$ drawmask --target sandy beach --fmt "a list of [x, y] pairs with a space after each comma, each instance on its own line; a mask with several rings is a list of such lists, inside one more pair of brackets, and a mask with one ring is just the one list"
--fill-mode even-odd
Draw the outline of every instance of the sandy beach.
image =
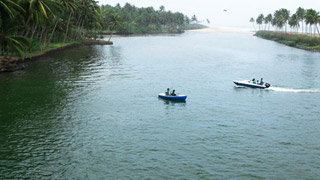
[[236, 29], [232, 28], [218, 27], [211, 27], [207, 28], [194, 30], [187, 30], [187, 32], [193, 32], [210, 33], [243, 33], [254, 34], [254, 32], [252, 31], [246, 30], [248, 29]]

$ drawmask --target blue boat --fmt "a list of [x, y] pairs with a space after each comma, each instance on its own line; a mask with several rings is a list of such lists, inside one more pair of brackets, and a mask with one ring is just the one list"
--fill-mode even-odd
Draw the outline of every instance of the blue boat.
[[166, 95], [166, 93], [161, 93], [157, 95], [159, 96], [157, 97], [169, 100], [186, 100], [187, 96], [186, 95], [182, 95], [178, 94], [174, 96], [172, 95]]
[[244, 80], [242, 81], [232, 81], [238, 86], [240, 86], [254, 88], [258, 88], [262, 89], [269, 88], [270, 86], [270, 84], [268, 83], [254, 83], [250, 80]]

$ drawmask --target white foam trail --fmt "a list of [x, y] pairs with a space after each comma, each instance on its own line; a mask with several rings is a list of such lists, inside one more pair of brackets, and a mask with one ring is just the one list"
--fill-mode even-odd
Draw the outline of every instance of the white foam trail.
[[301, 93], [320, 93], [320, 88], [316, 88], [302, 89], [285, 88], [282, 87], [271, 87], [267, 89], [269, 90], [281, 92], [286, 92]]

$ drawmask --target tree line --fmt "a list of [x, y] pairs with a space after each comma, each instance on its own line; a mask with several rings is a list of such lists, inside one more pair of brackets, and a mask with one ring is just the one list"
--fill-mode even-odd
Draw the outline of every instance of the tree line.
[[[51, 43], [64, 43], [73, 42], [89, 38], [97, 38], [97, 32], [102, 31], [128, 33], [139, 33], [160, 32], [164, 31], [169, 32], [179, 32], [183, 30], [185, 24], [189, 24], [192, 20], [183, 14], [178, 12], [174, 13], [170, 11], [166, 11], [163, 5], [157, 11], [151, 7], [143, 8], [138, 8], [128, 3], [122, 7], [118, 4], [113, 7], [109, 5], [98, 5], [98, 1], [92, 0], [0, 0], [0, 56], [23, 56], [31, 52], [46, 50]], [[194, 17], [193, 21], [197, 21]]]
[[277, 31], [287, 32], [288, 30], [288, 26], [290, 27], [291, 31], [291, 32], [295, 32], [297, 33], [299, 32], [314, 35], [320, 35], [318, 27], [318, 24], [320, 24], [320, 17], [319, 12], [313, 9], [306, 9], [299, 7], [294, 14], [290, 15], [290, 11], [284, 8], [275, 11], [273, 15], [269, 13], [266, 17], [262, 14], [260, 14], [256, 19], [252, 18], [250, 20], [254, 27], [255, 29], [255, 22], [259, 27], [259, 31], [262, 30], [270, 30], [270, 26], [274, 28]]
[[[179, 12], [166, 11], [164, 6], [160, 6], [158, 10], [154, 9], [153, 7], [139, 8], [127, 3], [122, 7], [118, 4], [113, 7], [109, 5], [102, 5], [101, 7], [103, 10], [104, 14], [107, 18], [107, 21], [109, 21], [111, 17], [107, 15], [113, 14], [117, 16], [119, 21], [119, 26], [116, 27], [116, 30], [121, 33], [127, 34], [136, 33], [145, 33], [166, 32], [175, 33], [182, 32], [184, 29], [186, 24], [197, 22], [197, 19], [195, 15], [190, 19], [189, 17]], [[114, 29], [110, 27], [106, 29]]]

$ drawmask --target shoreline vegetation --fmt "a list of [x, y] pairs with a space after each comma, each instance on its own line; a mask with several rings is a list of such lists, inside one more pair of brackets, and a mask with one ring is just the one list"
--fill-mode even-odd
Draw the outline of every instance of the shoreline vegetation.
[[[29, 0], [3, 0], [0, 4], [0, 72], [8, 72], [16, 70], [23, 69], [21, 63], [29, 60], [38, 58], [56, 51], [83, 44], [88, 45], [93, 45], [97, 44], [104, 45], [112, 45], [111, 39], [113, 34], [127, 35], [134, 34], [182, 33], [188, 29], [204, 28], [193, 14], [191, 18], [179, 12], [166, 11], [163, 5], [157, 11], [153, 7], [139, 8], [127, 3], [122, 7], [118, 4], [114, 6], [106, 5], [98, 5], [98, 1], [92, 0], [41, 0], [37, 1]], [[103, 34], [111, 36], [106, 41], [100, 40], [104, 38]]]
[[26, 54], [25, 57], [11, 56], [0, 56], [0, 73], [7, 72], [13, 72], [18, 70], [22, 70], [26, 67], [22, 64], [32, 60], [36, 60], [39, 58], [47, 56], [58, 52], [63, 50], [72, 48], [77, 47], [83, 45], [112, 45], [113, 43], [112, 41], [96, 40], [87, 40], [85, 41], [72, 42], [64, 43], [51, 43], [47, 48], [40, 51], [38, 51]]
[[299, 7], [296, 12], [290, 15], [290, 11], [284, 8], [277, 10], [272, 15], [271, 13], [266, 16], [260, 14], [256, 19], [252, 18], [249, 20], [252, 24], [256, 32], [255, 24], [257, 24], [259, 29], [255, 34], [255, 36], [270, 40], [276, 41], [276, 42], [301, 49], [316, 52], [320, 52], [320, 32], [318, 26], [320, 23], [320, 13], [313, 9], [306, 9]]
[[320, 37], [307, 35], [306, 34], [290, 33], [281, 32], [267, 31], [259, 31], [255, 33], [255, 36], [265, 39], [274, 41], [282, 44], [300, 49], [316, 52], [320, 52]]

